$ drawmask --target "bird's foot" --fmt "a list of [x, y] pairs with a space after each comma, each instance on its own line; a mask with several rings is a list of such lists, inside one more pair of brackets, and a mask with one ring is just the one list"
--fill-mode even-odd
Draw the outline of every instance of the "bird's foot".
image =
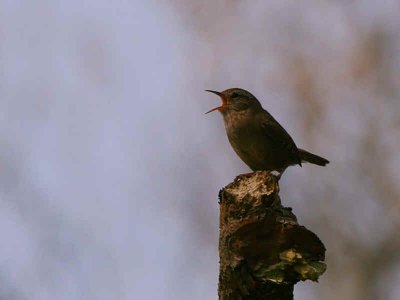
[[[285, 167], [284, 169], [272, 170], [271, 171], [267, 170], [267, 172], [271, 175], [275, 177], [277, 182], [279, 181], [282, 175], [286, 169]], [[252, 172], [240, 174], [236, 176], [235, 181], [238, 180], [249, 178], [253, 175], [255, 175], [253, 174], [259, 171], [254, 171], [256, 172]]]
[[254, 173], [255, 172], [251, 172], [249, 173], [245, 173], [237, 175], [235, 180], [244, 178], [248, 178], [252, 176]]
[[278, 181], [279, 181], [281, 177], [286, 169], [287, 168], [281, 168], [283, 169], [278, 169], [271, 172], [271, 174], [275, 176], [277, 180]]

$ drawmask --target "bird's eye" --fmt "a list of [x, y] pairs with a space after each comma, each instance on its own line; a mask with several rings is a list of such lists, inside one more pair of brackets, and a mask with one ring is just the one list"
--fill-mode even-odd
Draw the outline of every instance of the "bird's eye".
[[231, 94], [231, 98], [236, 98], [240, 95], [239, 94], [234, 92], [234, 93]]

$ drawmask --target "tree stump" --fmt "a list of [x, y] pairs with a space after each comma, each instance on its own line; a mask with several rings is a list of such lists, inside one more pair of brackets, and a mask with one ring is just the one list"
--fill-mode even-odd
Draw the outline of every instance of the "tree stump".
[[231, 183], [221, 190], [219, 194], [220, 204], [220, 231], [219, 246], [220, 264], [219, 287], [219, 299], [224, 300], [293, 299], [294, 284], [301, 280], [309, 280], [317, 281], [319, 276], [326, 270], [325, 260], [325, 247], [317, 236], [303, 226], [299, 225], [295, 216], [290, 208], [282, 207], [279, 195], [279, 185], [276, 177], [266, 171], [259, 171], [248, 175], [239, 176]]

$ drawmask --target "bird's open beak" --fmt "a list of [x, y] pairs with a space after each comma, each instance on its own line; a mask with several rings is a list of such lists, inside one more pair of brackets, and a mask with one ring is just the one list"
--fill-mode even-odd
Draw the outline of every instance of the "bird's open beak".
[[205, 91], [213, 93], [217, 95], [221, 98], [222, 102], [222, 105], [214, 108], [210, 110], [207, 112], [205, 113], [207, 114], [216, 110], [220, 111], [224, 109], [227, 104], [227, 101], [225, 96], [221, 93], [216, 91], [211, 90], [207, 90]]

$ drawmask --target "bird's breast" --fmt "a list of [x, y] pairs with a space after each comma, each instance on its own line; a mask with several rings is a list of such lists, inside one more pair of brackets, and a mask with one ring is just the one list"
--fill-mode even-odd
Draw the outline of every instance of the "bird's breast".
[[226, 131], [227, 133], [228, 139], [232, 147], [239, 157], [253, 170], [265, 169], [265, 165], [269, 163], [271, 151], [270, 147], [265, 138], [265, 134], [257, 124], [251, 117], [243, 115], [236, 114], [224, 118]]

